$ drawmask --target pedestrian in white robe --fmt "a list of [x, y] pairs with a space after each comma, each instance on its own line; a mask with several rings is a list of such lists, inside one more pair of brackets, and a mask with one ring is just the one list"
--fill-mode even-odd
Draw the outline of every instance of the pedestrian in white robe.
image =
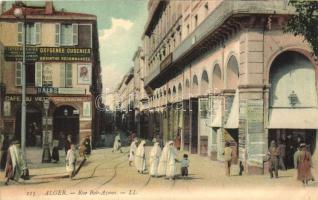
[[158, 170], [159, 160], [161, 153], [161, 149], [158, 142], [155, 142], [150, 154], [150, 175], [153, 176], [157, 177], [158, 175]]
[[146, 162], [145, 153], [145, 149], [144, 147], [146, 142], [144, 141], [146, 140], [142, 140], [140, 144], [138, 146], [137, 150], [136, 150], [135, 165], [137, 169], [138, 172], [142, 174], [146, 169]]
[[169, 143], [173, 142], [171, 141], [167, 143], [166, 144], [163, 149], [159, 160], [158, 171], [158, 176], [165, 176], [166, 174], [167, 161], [168, 157], [168, 153]]
[[71, 148], [68, 150], [66, 158], [66, 170], [69, 174], [69, 178], [71, 179], [75, 176], [76, 164], [77, 159], [75, 145], [73, 144], [71, 144]]
[[177, 153], [177, 149], [175, 147], [173, 142], [171, 142], [169, 143], [168, 152], [167, 165], [166, 174], [166, 178], [169, 178], [171, 180], [175, 178], [176, 172], [176, 163]]
[[135, 137], [132, 142], [130, 146], [129, 161], [129, 165], [130, 167], [132, 163], [135, 159], [135, 156], [137, 148], [137, 138]]
[[112, 152], [116, 152], [120, 151], [122, 154], [121, 145], [120, 134], [118, 133], [115, 137], [114, 141], [113, 148]]

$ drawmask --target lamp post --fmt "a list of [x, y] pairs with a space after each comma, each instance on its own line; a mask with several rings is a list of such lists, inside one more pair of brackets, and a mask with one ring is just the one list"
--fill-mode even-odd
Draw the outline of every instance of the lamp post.
[[44, 141], [43, 150], [42, 159], [42, 163], [47, 163], [51, 162], [51, 157], [49, 145], [48, 140], [48, 112], [50, 101], [47, 99], [45, 99], [43, 103], [43, 105], [45, 112], [46, 117], [45, 128]]
[[22, 86], [21, 90], [22, 95], [21, 110], [21, 148], [23, 157], [26, 161], [26, 151], [25, 146], [26, 142], [26, 85], [25, 74], [26, 54], [26, 25], [27, 27], [26, 21], [26, 17], [25, 8], [23, 7], [16, 7], [14, 11], [14, 15], [17, 19], [21, 19], [23, 20], [22, 41], [22, 60], [21, 79], [21, 86]]

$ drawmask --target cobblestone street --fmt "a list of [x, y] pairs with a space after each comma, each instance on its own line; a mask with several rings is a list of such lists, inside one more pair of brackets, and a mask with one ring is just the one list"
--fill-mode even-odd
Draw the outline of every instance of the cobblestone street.
[[[85, 198], [97, 199], [101, 198], [114, 199], [146, 199], [177, 198], [192, 199], [194, 195], [199, 198], [205, 198], [207, 194], [210, 198], [220, 199], [229, 199], [242, 197], [252, 199], [272, 199], [278, 196], [283, 199], [287, 198], [292, 199], [318, 199], [317, 192], [317, 182], [311, 183], [308, 187], [304, 188], [295, 178], [295, 170], [290, 170], [285, 172], [280, 171], [278, 179], [270, 179], [268, 175], [249, 175], [225, 177], [223, 169], [223, 163], [210, 161], [207, 157], [203, 157], [196, 155], [190, 155], [190, 167], [189, 171], [190, 175], [187, 180], [177, 179], [173, 181], [162, 178], [152, 178], [147, 174], [142, 175], [137, 173], [136, 168], [128, 166], [128, 148], [124, 148], [124, 153], [112, 153], [110, 149], [103, 149], [95, 150], [84, 165], [77, 176], [72, 180], [65, 178], [65, 168], [61, 163], [54, 167], [52, 163], [50, 168], [38, 166], [30, 169], [31, 179], [22, 183], [16, 183], [12, 182], [9, 186], [4, 186], [4, 174], [1, 173], [0, 200], [11, 199], [10, 194], [18, 194], [16, 198], [23, 196], [24, 199], [56, 199], [73, 197], [78, 199]], [[317, 170], [313, 168], [313, 174], [317, 177]], [[183, 154], [180, 151], [179, 156]]]

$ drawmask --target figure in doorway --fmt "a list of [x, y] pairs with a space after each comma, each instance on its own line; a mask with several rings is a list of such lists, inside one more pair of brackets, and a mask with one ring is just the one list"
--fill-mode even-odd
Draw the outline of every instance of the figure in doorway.
[[[271, 141], [270, 147], [268, 151], [269, 161], [269, 167], [270, 177], [273, 178], [273, 177], [275, 173], [275, 178], [278, 178], [278, 173], [279, 157], [280, 153], [275, 141]], [[274, 171], [274, 174], [273, 173]]]
[[232, 162], [233, 156], [233, 150], [230, 146], [230, 144], [231, 143], [227, 142], [226, 141], [224, 151], [223, 156], [224, 154], [225, 170], [225, 174], [226, 176], [230, 176], [230, 170]]
[[286, 161], [285, 163], [287, 168], [293, 167], [294, 166], [293, 157], [293, 156], [297, 149], [297, 145], [295, 146], [294, 147], [294, 143], [292, 139], [292, 135], [290, 134], [287, 135], [286, 144], [285, 154], [286, 156]]
[[286, 143], [285, 145], [281, 139], [279, 142], [279, 143], [278, 147], [280, 152], [279, 159], [279, 169], [283, 170], [287, 170], [285, 165], [286, 149]]

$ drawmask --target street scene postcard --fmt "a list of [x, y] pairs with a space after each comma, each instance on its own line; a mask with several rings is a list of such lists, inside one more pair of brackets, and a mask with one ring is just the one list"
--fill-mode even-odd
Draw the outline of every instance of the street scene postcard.
[[224, 200], [230, 199], [259, 200], [318, 200], [318, 0], [94, 0], [6, 1], [0, 0], [0, 200], [143, 200], [207, 199]]

